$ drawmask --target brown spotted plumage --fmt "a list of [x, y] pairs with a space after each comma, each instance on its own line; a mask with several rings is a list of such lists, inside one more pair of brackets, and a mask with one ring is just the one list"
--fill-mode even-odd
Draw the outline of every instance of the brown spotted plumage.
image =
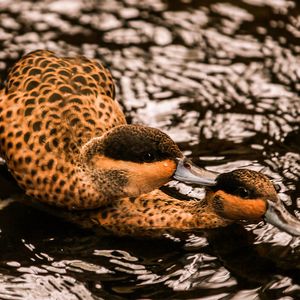
[[5, 87], [1, 92], [0, 115], [0, 145], [1, 153], [7, 162], [9, 168], [21, 187], [25, 189], [28, 195], [35, 197], [39, 200], [63, 206], [77, 206], [88, 207], [89, 203], [80, 203], [86, 199], [93, 198], [94, 189], [81, 178], [81, 168], [78, 162], [82, 145], [95, 136], [100, 136], [109, 129], [117, 125], [125, 124], [125, 119], [117, 103], [113, 100], [114, 94], [114, 86], [110, 73], [101, 65], [84, 57], [70, 58], [59, 58], [49, 51], [37, 51], [31, 53], [20, 60], [9, 73]]
[[[224, 226], [235, 220], [244, 219], [259, 219], [266, 213], [267, 207], [274, 204], [277, 198], [273, 185], [264, 175], [253, 171], [240, 170], [220, 175], [215, 182], [216, 175], [196, 167], [182, 155], [176, 144], [165, 134], [157, 129], [139, 125], [128, 125], [118, 104], [114, 99], [114, 85], [110, 72], [97, 62], [83, 57], [57, 57], [53, 52], [40, 50], [31, 53], [22, 58], [10, 71], [5, 85], [0, 92], [0, 152], [13, 176], [31, 199], [38, 203], [44, 203], [82, 212], [67, 212], [62, 210], [67, 216], [86, 226], [97, 226], [118, 234], [136, 234], [154, 231], [161, 233], [176, 230], [191, 230]], [[192, 200], [188, 201], [178, 200], [157, 189], [173, 178], [195, 184], [212, 185], [203, 201]]]

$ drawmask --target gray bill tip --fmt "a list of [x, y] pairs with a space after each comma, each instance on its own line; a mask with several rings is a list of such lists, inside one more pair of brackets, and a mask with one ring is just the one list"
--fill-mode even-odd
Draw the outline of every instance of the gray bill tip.
[[300, 236], [300, 220], [299, 220], [288, 212], [280, 201], [275, 202], [268, 200], [267, 199], [268, 207], [268, 208], [264, 216], [266, 221], [267, 222], [290, 234], [294, 236]]
[[206, 186], [212, 186], [216, 184], [216, 178], [218, 174], [214, 172], [208, 171], [195, 165], [188, 159], [184, 157], [179, 159], [178, 160], [177, 168], [173, 176], [176, 180], [187, 183], [192, 184], [196, 184]]

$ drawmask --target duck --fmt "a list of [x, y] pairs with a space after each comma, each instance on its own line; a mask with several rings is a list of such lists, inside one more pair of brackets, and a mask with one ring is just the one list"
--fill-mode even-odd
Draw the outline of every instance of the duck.
[[[236, 170], [229, 173], [218, 174], [197, 166], [184, 156], [174, 141], [161, 130], [143, 125], [128, 124], [120, 106], [115, 99], [115, 88], [111, 72], [97, 61], [83, 56], [69, 57], [59, 57], [54, 52], [46, 50], [36, 50], [22, 57], [9, 71], [6, 82], [0, 92], [0, 154], [17, 183], [26, 194], [26, 199], [54, 209], [74, 218], [85, 226], [101, 227], [119, 235], [133, 235], [139, 232], [182, 230], [182, 231], [226, 226], [236, 220], [256, 220], [262, 218], [293, 235], [300, 235], [300, 222], [286, 211], [281, 203], [271, 182], [265, 175], [251, 170]], [[205, 186], [207, 190], [206, 197], [201, 201], [195, 200], [185, 201], [172, 197], [159, 189], [173, 179], [186, 183]]]
[[256, 223], [262, 220], [293, 236], [300, 236], [300, 223], [298, 219], [287, 211], [278, 196], [275, 187], [267, 176], [257, 171], [246, 169], [237, 169], [230, 172], [219, 174], [216, 178], [216, 184], [205, 187], [205, 197], [201, 199], [177, 199], [160, 189], [156, 189], [148, 193], [135, 197], [126, 197], [100, 209], [67, 212], [54, 210], [48, 206], [38, 205], [37, 208], [86, 228], [91, 229], [102, 234], [106, 233], [121, 236], [160, 238], [166, 234], [170, 234], [175, 237], [185, 237], [185, 233], [196, 233], [200, 231], [225, 227], [235, 223]]

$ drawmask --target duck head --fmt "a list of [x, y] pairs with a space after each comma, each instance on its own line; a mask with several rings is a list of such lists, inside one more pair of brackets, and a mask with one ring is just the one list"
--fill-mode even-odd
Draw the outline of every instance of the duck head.
[[263, 218], [267, 222], [292, 235], [299, 236], [300, 234], [300, 220], [288, 213], [279, 199], [273, 185], [267, 176], [255, 171], [243, 169], [238, 169], [231, 172], [220, 174], [216, 179], [216, 184], [212, 187], [210, 187], [208, 192], [214, 211], [221, 217], [231, 220], [255, 220]]
[[90, 177], [99, 188], [110, 198], [131, 197], [136, 197], [160, 187], [169, 181], [173, 179], [189, 183], [193, 183], [201, 185], [211, 185], [215, 184], [216, 174], [200, 168], [192, 164], [192, 162], [185, 158], [175, 143], [168, 135], [157, 129], [139, 125], [121, 125], [110, 130], [100, 137], [94, 138], [84, 145], [81, 154], [81, 160]]

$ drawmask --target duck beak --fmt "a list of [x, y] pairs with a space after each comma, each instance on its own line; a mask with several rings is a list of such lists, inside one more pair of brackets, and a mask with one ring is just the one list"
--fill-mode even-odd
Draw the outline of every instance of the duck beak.
[[190, 160], [185, 157], [178, 159], [177, 167], [173, 177], [176, 180], [191, 184], [197, 184], [207, 186], [212, 186], [216, 184], [216, 178], [218, 174], [210, 171], [205, 170], [193, 164]]
[[279, 200], [275, 202], [268, 200], [267, 199], [268, 207], [268, 208], [265, 214], [265, 220], [269, 223], [290, 234], [294, 236], [299, 236], [300, 234], [300, 220], [299, 220], [288, 212], [284, 207]]

